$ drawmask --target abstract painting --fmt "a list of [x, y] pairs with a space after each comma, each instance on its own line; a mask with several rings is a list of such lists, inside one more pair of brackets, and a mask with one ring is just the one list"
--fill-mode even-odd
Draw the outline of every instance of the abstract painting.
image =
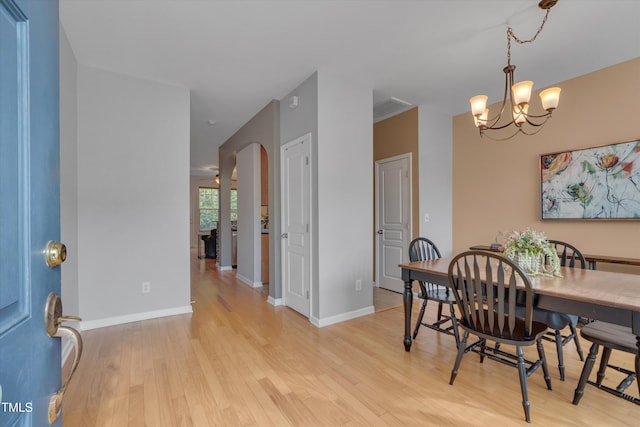
[[542, 219], [640, 219], [640, 140], [636, 140], [591, 148], [542, 155], [540, 160], [541, 180], [541, 209]]

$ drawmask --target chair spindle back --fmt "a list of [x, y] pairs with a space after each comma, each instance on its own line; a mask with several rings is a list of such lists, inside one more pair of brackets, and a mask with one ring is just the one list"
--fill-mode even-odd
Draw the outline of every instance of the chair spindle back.
[[529, 277], [516, 263], [500, 254], [482, 251], [466, 251], [454, 257], [449, 266], [448, 274], [451, 288], [454, 292], [459, 309], [461, 313], [460, 322], [478, 333], [508, 339], [513, 338], [516, 331], [516, 289], [524, 293], [525, 299], [525, 337], [531, 337], [533, 314], [533, 302], [534, 294]]
[[559, 257], [561, 266], [566, 267], [586, 269], [587, 264], [584, 255], [574, 246], [568, 243], [562, 241], [556, 240], [549, 240], [550, 243], [554, 245]]
[[409, 246], [409, 257], [410, 261], [423, 261], [436, 259], [441, 258], [441, 254], [434, 242], [429, 239], [422, 237], [418, 237], [411, 242]]

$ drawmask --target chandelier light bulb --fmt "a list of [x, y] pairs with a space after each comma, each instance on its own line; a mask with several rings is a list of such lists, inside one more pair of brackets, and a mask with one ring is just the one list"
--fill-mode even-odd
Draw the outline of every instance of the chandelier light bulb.
[[531, 92], [533, 87], [533, 81], [523, 81], [517, 83], [512, 86], [513, 101], [515, 105], [519, 105], [528, 104], [531, 96]]
[[544, 110], [549, 111], [556, 109], [559, 103], [559, 99], [561, 90], [561, 88], [557, 87], [553, 87], [544, 90], [540, 92], [540, 96], [542, 104]]
[[477, 116], [474, 116], [474, 122], [476, 127], [486, 126], [488, 118], [489, 110], [490, 109], [485, 109], [483, 113]]
[[486, 95], [478, 95], [471, 98], [470, 101], [472, 113], [473, 117], [478, 117], [484, 113], [486, 109], [486, 105], [488, 98]]

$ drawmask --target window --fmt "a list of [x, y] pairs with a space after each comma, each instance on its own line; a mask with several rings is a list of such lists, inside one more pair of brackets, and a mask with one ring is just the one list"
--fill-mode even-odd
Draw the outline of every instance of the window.
[[201, 187], [199, 190], [200, 231], [206, 231], [217, 228], [219, 211], [219, 194], [218, 189]]
[[230, 218], [232, 222], [237, 222], [237, 190], [235, 190], [231, 189], [231, 203], [230, 210], [231, 208]]

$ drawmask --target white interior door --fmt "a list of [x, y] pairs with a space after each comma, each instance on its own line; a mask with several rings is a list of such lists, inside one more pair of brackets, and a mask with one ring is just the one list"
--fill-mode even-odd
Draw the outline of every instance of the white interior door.
[[311, 137], [310, 133], [283, 146], [281, 150], [282, 196], [282, 275], [284, 304], [308, 317], [310, 313], [310, 285], [311, 279], [310, 264], [311, 244], [309, 231], [310, 223], [310, 168], [309, 164]]
[[398, 292], [403, 292], [404, 284], [401, 279], [401, 269], [397, 266], [408, 259], [408, 249], [411, 233], [411, 200], [410, 196], [411, 158], [411, 153], [376, 161], [376, 227], [377, 233], [376, 256], [376, 277], [378, 286]]

